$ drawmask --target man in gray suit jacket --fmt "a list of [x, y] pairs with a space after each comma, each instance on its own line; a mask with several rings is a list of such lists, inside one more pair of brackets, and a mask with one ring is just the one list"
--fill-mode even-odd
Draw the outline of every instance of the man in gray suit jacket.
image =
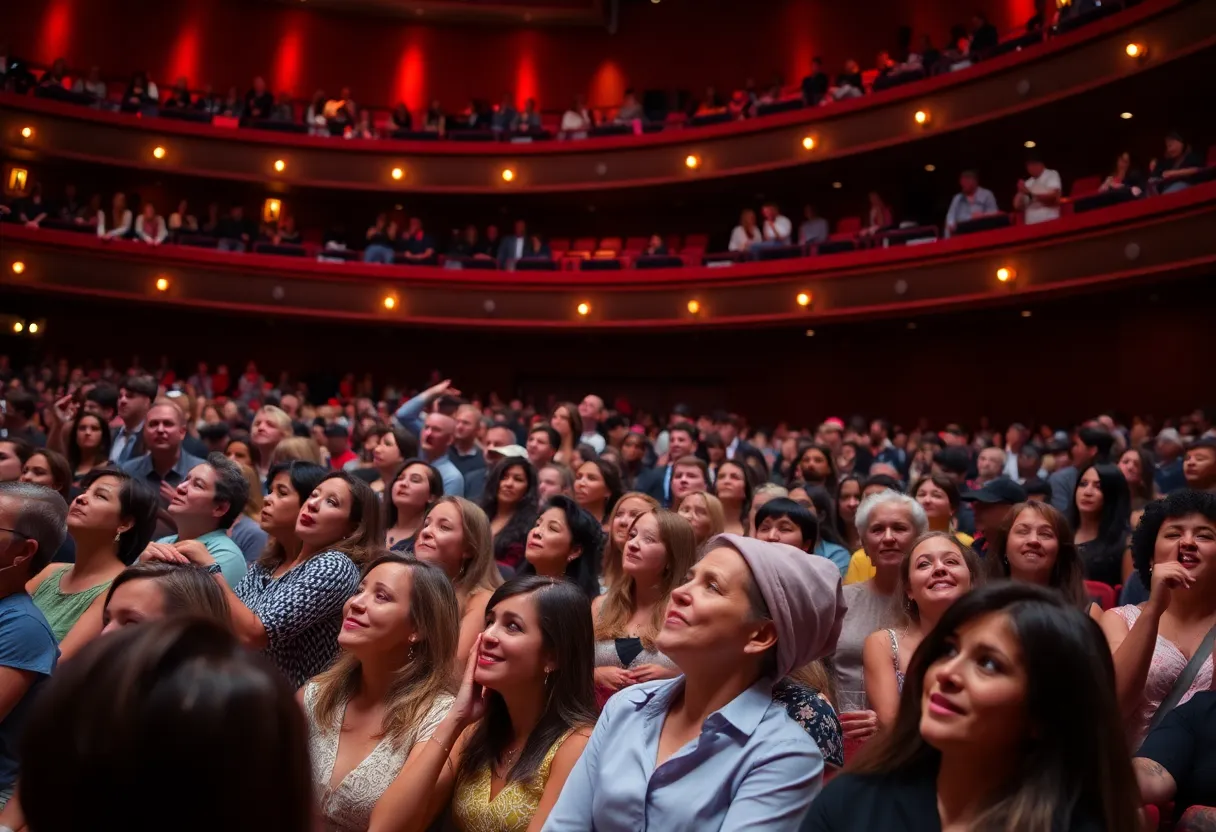
[[515, 221], [512, 234], [504, 236], [498, 250], [497, 262], [500, 269], [507, 270], [513, 269], [515, 262], [523, 257], [527, 244], [527, 232], [525, 220], [520, 219]]

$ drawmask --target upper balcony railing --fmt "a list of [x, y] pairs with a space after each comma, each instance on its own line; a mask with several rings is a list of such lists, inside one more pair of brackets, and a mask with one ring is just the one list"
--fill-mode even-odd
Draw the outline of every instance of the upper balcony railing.
[[780, 169], [864, 152], [995, 119], [1072, 96], [1216, 45], [1216, 4], [1199, 0], [1149, 0], [1089, 24], [960, 69], [821, 107], [797, 107], [751, 119], [704, 126], [674, 125], [655, 132], [625, 128], [628, 134], [576, 140], [526, 141], [476, 140], [341, 139], [217, 123], [198, 123], [138, 113], [110, 112], [39, 97], [0, 94], [0, 138], [10, 149], [34, 155], [85, 160], [215, 178], [361, 190], [466, 193], [568, 191], [647, 186]]

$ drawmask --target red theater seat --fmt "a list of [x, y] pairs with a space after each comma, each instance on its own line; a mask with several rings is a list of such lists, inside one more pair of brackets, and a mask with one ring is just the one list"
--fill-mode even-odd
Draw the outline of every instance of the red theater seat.
[[1070, 191], [1070, 198], [1075, 199], [1098, 192], [1101, 185], [1102, 179], [1100, 176], [1089, 176], [1075, 180]]
[[596, 238], [578, 238], [574, 240], [569, 253], [572, 255], [589, 256], [597, 249], [597, 242]]
[[856, 235], [861, 229], [861, 220], [857, 217], [846, 217], [839, 220], [836, 229], [836, 233], [831, 237], [834, 239], [839, 237]]
[[624, 248], [621, 237], [605, 237], [600, 240], [597, 255], [600, 256], [602, 252], [611, 252], [613, 253], [605, 256], [613, 256]]
[[690, 234], [685, 237], [684, 244], [686, 248], [698, 248], [703, 251], [708, 247], [709, 235], [701, 233]]
[[1104, 610], [1110, 609], [1117, 605], [1117, 595], [1114, 588], [1103, 582], [1084, 580], [1085, 589], [1088, 595], [1096, 600], [1100, 607]]
[[639, 252], [645, 250], [649, 242], [649, 237], [645, 236], [632, 236], [626, 238], [624, 244], [625, 251], [635, 251]]

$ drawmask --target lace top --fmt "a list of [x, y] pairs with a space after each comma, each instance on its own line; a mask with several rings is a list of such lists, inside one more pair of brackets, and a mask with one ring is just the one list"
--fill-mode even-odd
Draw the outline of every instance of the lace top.
[[537, 809], [550, 773], [552, 762], [558, 750], [573, 731], [573, 728], [562, 735], [548, 750], [535, 777], [529, 782], [510, 781], [491, 799], [491, 771], [488, 765], [480, 770], [470, 779], [457, 784], [452, 803], [452, 815], [458, 832], [525, 832]]
[[[1139, 748], [1147, 733], [1148, 727], [1160, 704], [1168, 695], [1187, 664], [1187, 659], [1175, 644], [1158, 634], [1150, 665], [1143, 695], [1134, 714], [1126, 723], [1131, 749]], [[1179, 701], [1180, 705], [1188, 701], [1196, 692], [1213, 689], [1213, 659], [1210, 655], [1201, 667], [1192, 685]], [[1114, 609], [1124, 620], [1130, 629], [1138, 619], [1142, 611], [1137, 605], [1126, 605]]]
[[639, 638], [603, 639], [595, 643], [595, 667], [609, 666], [629, 669], [647, 664], [655, 664], [663, 667], [674, 668], [674, 663], [658, 650], [645, 650]]
[[305, 687], [304, 702], [309, 728], [309, 746], [315, 792], [317, 796], [325, 832], [364, 832], [368, 829], [371, 813], [376, 803], [400, 772], [413, 746], [429, 740], [451, 707], [454, 698], [446, 694], [437, 697], [429, 711], [413, 731], [398, 747], [386, 737], [335, 786], [331, 787], [345, 705], [337, 712], [333, 725], [319, 726], [315, 711], [320, 688], [313, 682]]

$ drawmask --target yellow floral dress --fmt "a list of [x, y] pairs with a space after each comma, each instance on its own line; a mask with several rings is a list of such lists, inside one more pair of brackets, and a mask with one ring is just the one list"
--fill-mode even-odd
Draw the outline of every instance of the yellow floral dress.
[[565, 733], [549, 748], [534, 778], [529, 781], [508, 783], [491, 799], [491, 770], [488, 764], [471, 778], [457, 784], [452, 804], [452, 814], [458, 832], [525, 832], [537, 809], [549, 776], [553, 760], [558, 750], [574, 730]]

